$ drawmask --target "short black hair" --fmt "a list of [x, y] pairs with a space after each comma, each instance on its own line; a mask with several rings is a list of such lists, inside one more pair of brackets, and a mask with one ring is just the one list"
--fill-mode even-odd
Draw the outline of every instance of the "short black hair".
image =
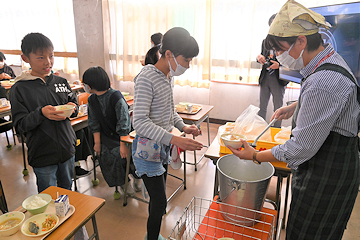
[[[277, 51], [283, 51], [285, 47], [281, 45], [280, 41], [284, 41], [291, 45], [297, 40], [298, 36], [288, 37], [280, 37], [271, 35], [267, 35], [266, 39], [265, 40], [265, 45], [264, 45], [267, 50], [269, 50], [273, 49]], [[314, 51], [324, 44], [321, 34], [317, 33], [309, 35], [306, 36], [307, 40], [307, 44], [306, 48], [308, 52], [310, 52]]]
[[155, 45], [156, 45], [160, 44], [163, 36], [162, 33], [158, 32], [159, 33], [156, 33], [152, 35], [151, 34], [151, 38], [150, 36], [151, 40], [154, 44]]
[[145, 59], [145, 65], [150, 64], [155, 65], [159, 58], [158, 55], [158, 50], [159, 50], [157, 46], [152, 47], [146, 54]]
[[4, 53], [0, 51], [0, 61], [2, 61], [6, 60], [6, 58], [4, 54], [2, 54]]
[[199, 47], [197, 42], [196, 41], [189, 33], [186, 29], [179, 27], [174, 27], [166, 32], [163, 37], [161, 47], [159, 51], [162, 56], [165, 56], [165, 51], [170, 50], [174, 55], [176, 57], [180, 55], [184, 56], [186, 58], [192, 58], [198, 55], [199, 51]]
[[38, 50], [51, 49], [53, 50], [54, 48], [52, 43], [51, 40], [44, 35], [40, 33], [29, 33], [22, 39], [21, 48], [23, 54], [28, 57], [30, 53], [37, 53]]
[[106, 72], [102, 67], [98, 66], [94, 67], [91, 67], [84, 72], [83, 77], [83, 83], [84, 83], [90, 86], [90, 88], [99, 91], [104, 91], [109, 89], [110, 87], [110, 80]]

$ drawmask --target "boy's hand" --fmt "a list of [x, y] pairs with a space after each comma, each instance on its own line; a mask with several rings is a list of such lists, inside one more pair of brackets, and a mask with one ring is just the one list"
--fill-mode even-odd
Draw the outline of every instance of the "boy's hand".
[[46, 105], [48, 106], [44, 106], [41, 110], [43, 115], [47, 118], [51, 120], [60, 121], [67, 119], [65, 118], [67, 117], [56, 115], [64, 112], [62, 111], [56, 111], [56, 108], [50, 105]]
[[76, 107], [73, 109], [73, 114], [77, 108], [77, 105], [76, 104], [72, 102], [69, 102], [65, 105], [72, 105]]

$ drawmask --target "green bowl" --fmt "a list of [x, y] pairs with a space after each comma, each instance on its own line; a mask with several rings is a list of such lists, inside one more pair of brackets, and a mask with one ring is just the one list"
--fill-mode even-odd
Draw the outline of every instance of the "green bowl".
[[[43, 213], [46, 209], [49, 203], [51, 202], [52, 198], [49, 194], [40, 193], [29, 197], [23, 201], [22, 206], [23, 208], [29, 212], [34, 215], [36, 214]], [[34, 202], [35, 197], [39, 197], [46, 201], [46, 204], [40, 207], [34, 208], [28, 208], [28, 206], [33, 200]]]

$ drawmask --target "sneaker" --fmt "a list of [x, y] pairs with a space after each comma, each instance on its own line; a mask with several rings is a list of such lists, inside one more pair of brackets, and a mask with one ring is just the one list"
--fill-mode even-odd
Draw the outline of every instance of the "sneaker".
[[140, 192], [142, 189], [141, 184], [142, 186], [142, 179], [138, 179], [134, 178], [133, 181], [133, 188], [135, 191], [136, 192]]
[[[128, 184], [127, 190], [127, 194], [131, 196], [134, 196], [135, 195], [135, 191], [134, 190], [131, 186], [131, 184]], [[121, 186], [122, 191], [125, 193], [125, 184]]]
[[75, 168], [75, 172], [77, 177], [83, 177], [87, 176], [91, 174], [91, 172], [80, 167], [81, 166], [76, 166]]

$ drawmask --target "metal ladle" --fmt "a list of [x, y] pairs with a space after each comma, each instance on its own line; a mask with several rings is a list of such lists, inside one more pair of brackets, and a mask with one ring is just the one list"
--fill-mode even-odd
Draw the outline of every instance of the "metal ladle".
[[273, 125], [277, 120], [275, 117], [261, 133], [260, 133], [258, 137], [257, 136], [253, 143], [251, 143], [250, 147], [251, 145], [254, 149], [257, 145], [257, 142], [262, 135], [272, 126], [270, 125]]

